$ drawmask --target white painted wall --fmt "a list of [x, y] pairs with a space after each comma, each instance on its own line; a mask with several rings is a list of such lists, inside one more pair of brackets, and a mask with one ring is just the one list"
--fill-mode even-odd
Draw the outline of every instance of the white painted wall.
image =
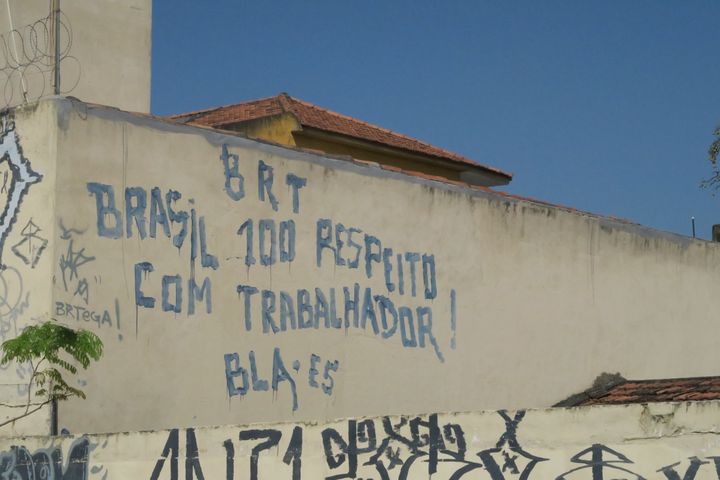
[[[53, 247], [55, 216], [55, 202], [54, 185], [57, 133], [56, 109], [54, 103], [41, 103], [18, 109], [0, 119], [0, 263], [3, 267], [0, 271], [0, 340], [12, 339], [26, 326], [47, 318], [52, 305]], [[29, 382], [34, 365], [13, 363], [0, 368], [0, 423], [16, 417], [27, 409]], [[50, 430], [50, 408], [43, 408], [21, 421], [0, 427], [1, 435], [33, 434], [47, 434]], [[29, 401], [35, 402], [34, 394]]]
[[[718, 402], [496, 412], [441, 414], [403, 417], [364, 418], [325, 423], [298, 423], [198, 428], [69, 437], [40, 437], [0, 439], [3, 474], [27, 475], [27, 470], [41, 472], [43, 463], [53, 465], [49, 470], [64, 480], [167, 479], [325, 479], [342, 478], [408, 480], [532, 479], [545, 480], [581, 479], [716, 480], [720, 477], [720, 445], [717, 439], [720, 411]], [[52, 454], [60, 458], [56, 464], [47, 461]]]
[[[26, 152], [38, 152], [56, 137], [55, 156], [43, 161], [40, 152], [27, 158], [57, 166], [56, 173], [28, 191], [29, 205], [15, 225], [40, 216], [51, 245], [39, 262], [53, 272], [52, 300], [43, 306], [46, 317], [98, 332], [107, 346], [104, 359], [77, 379], [90, 399], [60, 405], [60, 427], [75, 432], [100, 432], [257, 422], [320, 421], [357, 416], [547, 406], [585, 388], [603, 371], [619, 372], [631, 379], [715, 375], [720, 353], [716, 347], [720, 250], [718, 245], [481, 190], [463, 188], [208, 131], [64, 100], [43, 102], [38, 112], [16, 112], [17, 129]], [[283, 332], [280, 313], [289, 294], [296, 317], [305, 289], [315, 310], [317, 288], [331, 305], [332, 288], [341, 328], [325, 327], [322, 304], [312, 315], [319, 327], [293, 328], [288, 316]], [[266, 228], [266, 255], [280, 228], [295, 228], [295, 255], [282, 259], [277, 245], [274, 265], [263, 265], [258, 249], [260, 223]], [[436, 281], [426, 298], [421, 263], [416, 263], [416, 292], [412, 292], [411, 261], [403, 257], [404, 293], [399, 292], [397, 253], [433, 257]], [[365, 326], [345, 325], [343, 286], [351, 293], [358, 283], [360, 311], [367, 288], [370, 294]], [[365, 233], [393, 251], [388, 287], [382, 262], [371, 259], [368, 277], [364, 252]], [[337, 249], [337, 224], [345, 265], [338, 265], [330, 248], [324, 248], [317, 264], [318, 224], [326, 218], [333, 229], [329, 243]], [[379, 298], [413, 316], [415, 347], [405, 318], [405, 346], [401, 327], [389, 312], [383, 327]], [[267, 331], [263, 331], [261, 292], [250, 296], [250, 329], [245, 315], [246, 288], [238, 294], [238, 285], [266, 291]], [[202, 286], [207, 279], [212, 298], [189, 302], [190, 279]], [[266, 191], [261, 199], [258, 178], [266, 174], [272, 167], [275, 210]], [[166, 200], [172, 190], [182, 195], [171, 205], [177, 215], [167, 238], [162, 220], [170, 216]], [[237, 232], [249, 220], [253, 225], [254, 264], [246, 265], [247, 229]], [[147, 207], [127, 224], [126, 191], [133, 207], [144, 194]], [[239, 179], [232, 175], [227, 186], [223, 158], [243, 176], [244, 196], [239, 198]], [[352, 239], [362, 246], [358, 268], [347, 267], [356, 250], [347, 239], [353, 227]], [[188, 213], [187, 233], [178, 249], [173, 243], [181, 231], [181, 212]], [[291, 178], [305, 179], [295, 212]], [[174, 312], [177, 274], [182, 290], [179, 312]], [[8, 245], [23, 238], [19, 230], [12, 228]], [[419, 335], [418, 308], [426, 326], [424, 335]], [[110, 209], [106, 192], [113, 187], [115, 206]], [[39, 125], [52, 125], [58, 132], [45, 135]], [[383, 251], [371, 240], [372, 254]], [[34, 195], [45, 187], [52, 196]], [[163, 277], [168, 298], [163, 302]], [[146, 231], [140, 239], [138, 222]], [[321, 239], [330, 231], [322, 226]]]

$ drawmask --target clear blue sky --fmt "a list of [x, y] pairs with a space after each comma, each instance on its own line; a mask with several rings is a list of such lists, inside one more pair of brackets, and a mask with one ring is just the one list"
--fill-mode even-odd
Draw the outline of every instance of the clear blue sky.
[[214, 0], [206, 2], [183, 0], [154, 0], [152, 111], [157, 114], [175, 113], [274, 95], [282, 91], [310, 102], [410, 135], [514, 173], [516, 179], [504, 190], [597, 213], [623, 217], [651, 227], [690, 235], [690, 216], [695, 215], [699, 236], [709, 238], [712, 223], [720, 223], [720, 198], [698, 188], [699, 182], [711, 172], [706, 156], [713, 128], [720, 123], [720, 2], [715, 0], [671, 1], [433, 1], [347, 0], [279, 1]]

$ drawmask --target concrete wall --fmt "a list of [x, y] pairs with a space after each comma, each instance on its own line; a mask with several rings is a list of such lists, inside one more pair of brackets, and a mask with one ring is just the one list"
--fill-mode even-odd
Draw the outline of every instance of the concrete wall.
[[[25, 326], [47, 318], [52, 305], [52, 283], [54, 268], [52, 245], [56, 234], [54, 180], [55, 172], [57, 119], [54, 103], [40, 103], [21, 109], [0, 118], [0, 265], [4, 267], [0, 271], [0, 341], [15, 337]], [[0, 368], [0, 422], [16, 417], [28, 403], [29, 380], [34, 366], [27, 364], [11, 364]], [[50, 408], [43, 408], [31, 416], [17, 423], [0, 427], [2, 435], [49, 432]], [[15, 125], [15, 117], [22, 126]], [[6, 405], [21, 406], [15, 408]]]
[[[61, 41], [61, 94], [74, 96], [84, 101], [112, 106], [131, 111], [148, 112], [150, 107], [151, 49], [151, 0], [61, 0], [62, 16]], [[52, 22], [40, 21], [49, 15], [50, 0], [10, 0], [10, 16], [4, 4], [0, 12], [0, 106], [23, 104], [22, 74], [25, 81], [30, 102], [53, 94], [53, 50]], [[11, 36], [10, 17], [16, 34]]]
[[[355, 416], [547, 406], [585, 388], [603, 371], [619, 372], [631, 379], [715, 375], [720, 353], [716, 346], [720, 250], [718, 245], [489, 192], [444, 184], [231, 136], [63, 100], [43, 102], [36, 112], [16, 112], [16, 129], [28, 160], [56, 173], [31, 187], [3, 250], [3, 258], [19, 262], [9, 247], [24, 239], [21, 228], [33, 217], [49, 243], [33, 272], [53, 272], [52, 305], [41, 287], [43, 315], [97, 332], [107, 345], [104, 359], [77, 379], [90, 400], [60, 404], [60, 427], [75, 432], [99, 432], [267, 421], [325, 420]], [[49, 148], [57, 149], [55, 163], [43, 157]]]
[[0, 471], [10, 479], [52, 478], [62, 480], [177, 479], [307, 479], [468, 480], [473, 479], [506, 480], [514, 479], [531, 480], [619, 479], [630, 480], [716, 480], [720, 478], [720, 446], [718, 439], [720, 404], [715, 403], [661, 404], [567, 409], [493, 412], [352, 419], [325, 424], [293, 423], [177, 429], [162, 431], [69, 437], [31, 437], [0, 440]]

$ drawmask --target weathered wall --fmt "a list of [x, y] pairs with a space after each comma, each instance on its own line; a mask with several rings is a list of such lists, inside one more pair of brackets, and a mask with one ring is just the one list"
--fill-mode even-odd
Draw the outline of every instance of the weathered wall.
[[[54, 293], [47, 314], [69, 325], [95, 330], [107, 344], [105, 357], [77, 380], [91, 399], [60, 405], [60, 427], [78, 433], [269, 421], [323, 420], [353, 416], [547, 406], [588, 386], [601, 371], [618, 371], [631, 379], [713, 375], [720, 356], [716, 345], [719, 269], [718, 245], [482, 191], [457, 187], [191, 127], [176, 125], [75, 102], [54, 100], [41, 105], [57, 105], [57, 168], [55, 202], [39, 194], [26, 218], [53, 215], [41, 225], [54, 247], [42, 260], [53, 262]], [[49, 140], [33, 126], [34, 117], [17, 123], [25, 151], [40, 150]], [[22, 232], [14, 227], [11, 234], [20, 241]]]
[[515, 411], [353, 419], [326, 424], [279, 424], [177, 429], [167, 431], [47, 438], [40, 437], [0, 439], [0, 474], [19, 479], [52, 478], [57, 480], [172, 479], [250, 479], [311, 479], [462, 480], [477, 479], [500, 480], [572, 480], [576, 479], [673, 480], [720, 480], [719, 403], [661, 404], [545, 410]]
[[287, 113], [282, 114], [269, 117], [265, 117], [251, 121], [243, 122], [242, 124], [230, 125], [221, 128], [239, 132], [250, 138], [256, 139], [258, 138], [288, 146], [296, 146], [295, 138], [293, 132], [301, 128], [301, 126], [294, 115]]
[[[79, 98], [83, 101], [108, 105], [131, 111], [148, 112], [150, 107], [151, 49], [151, 0], [61, 0], [62, 15], [61, 40], [61, 93]], [[23, 104], [21, 76], [25, 79], [29, 102], [53, 94], [54, 37], [52, 21], [40, 21], [49, 14], [49, 0], [10, 0], [10, 8], [15, 34], [11, 34], [10, 17], [4, 4], [0, 12], [0, 106]]]
[[[41, 103], [15, 111], [0, 118], [0, 266], [0, 340], [12, 339], [27, 325], [48, 317], [52, 302], [52, 282], [54, 269], [53, 246], [55, 235], [55, 204], [54, 185], [56, 148], [56, 112], [53, 103]], [[27, 404], [29, 383], [33, 365], [13, 363], [0, 368], [0, 424], [24, 411]], [[49, 410], [46, 406], [22, 421], [0, 427], [1, 434], [49, 433]], [[30, 411], [40, 406], [31, 405]]]

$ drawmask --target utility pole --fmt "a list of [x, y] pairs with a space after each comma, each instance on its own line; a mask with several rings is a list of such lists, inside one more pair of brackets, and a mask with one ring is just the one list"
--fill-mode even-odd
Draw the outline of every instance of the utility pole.
[[53, 0], [53, 10], [54, 34], [54, 95], [60, 95], [60, 0]]
[[695, 217], [693, 216], [691, 217], [692, 231], [692, 237], [695, 238], [696, 238], [696, 232], [695, 221]]

